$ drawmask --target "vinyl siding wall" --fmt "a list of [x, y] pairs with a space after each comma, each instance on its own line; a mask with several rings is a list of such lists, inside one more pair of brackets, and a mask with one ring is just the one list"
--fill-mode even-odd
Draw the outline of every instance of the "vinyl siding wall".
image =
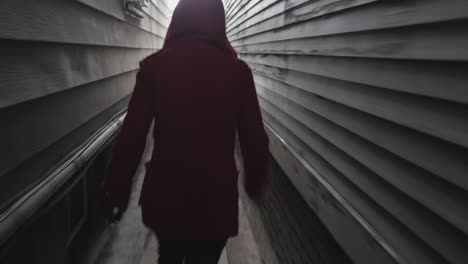
[[[300, 0], [279, 1], [275, 0], [225, 0], [228, 37], [240, 56], [252, 68], [265, 123], [271, 139], [271, 152], [310, 208], [318, 215], [340, 245], [355, 263], [465, 263], [468, 258], [468, 64], [468, 2], [463, 0], [413, 0], [401, 1], [369, 0], [318, 0], [314, 1]], [[270, 202], [271, 207], [279, 206]]]
[[170, 19], [170, 11], [164, 0], [152, 0], [145, 17], [141, 22], [123, 13], [121, 0], [45, 0], [41, 1], [27, 0], [5, 0], [0, 3], [0, 192], [0, 205], [2, 209], [38, 182], [45, 173], [108, 121], [112, 116], [125, 108], [132, 91], [138, 66], [140, 60], [161, 48]]

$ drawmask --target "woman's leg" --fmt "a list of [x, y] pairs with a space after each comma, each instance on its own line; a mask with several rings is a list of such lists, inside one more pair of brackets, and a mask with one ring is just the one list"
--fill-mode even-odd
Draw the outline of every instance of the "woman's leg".
[[183, 264], [184, 256], [185, 252], [184, 246], [184, 242], [182, 241], [167, 239], [162, 238], [158, 238], [159, 242], [159, 258], [158, 263], [161, 264]]
[[185, 264], [218, 264], [219, 259], [226, 244], [227, 240], [200, 240], [187, 242], [187, 245], [185, 259]]

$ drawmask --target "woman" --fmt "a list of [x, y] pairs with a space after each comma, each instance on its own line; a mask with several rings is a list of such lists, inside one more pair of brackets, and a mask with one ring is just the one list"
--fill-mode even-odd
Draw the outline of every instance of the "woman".
[[155, 147], [148, 165], [140, 199], [144, 224], [158, 235], [160, 246], [159, 263], [201, 263], [206, 264], [217, 263], [228, 238], [238, 234], [238, 207], [237, 172], [234, 156], [235, 135], [237, 130], [244, 160], [245, 173], [244, 186], [251, 198], [258, 195], [264, 180], [266, 164], [268, 157], [268, 140], [264, 130], [251, 72], [247, 65], [239, 59], [226, 38], [224, 8], [221, 0], [181, 0], [176, 8], [162, 50], [141, 62], [133, 94], [128, 107], [128, 113], [115, 145], [109, 171], [109, 176], [103, 184], [110, 206], [118, 208], [117, 219], [126, 211], [133, 176], [140, 161], [145, 145], [145, 138], [151, 123], [155, 120], [154, 135]]

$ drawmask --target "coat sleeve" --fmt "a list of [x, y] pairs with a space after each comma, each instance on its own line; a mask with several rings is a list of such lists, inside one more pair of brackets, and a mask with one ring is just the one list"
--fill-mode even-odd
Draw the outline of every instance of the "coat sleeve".
[[135, 87], [128, 106], [127, 114], [124, 120], [122, 127], [114, 145], [112, 152], [112, 156], [108, 171], [108, 175], [102, 184], [104, 194], [107, 200], [107, 206], [117, 207], [121, 213], [125, 211], [128, 205], [133, 177], [140, 162], [145, 146], [147, 134], [153, 118], [151, 103], [151, 94], [148, 86], [145, 81], [145, 76], [141, 69], [137, 74]]
[[259, 195], [265, 182], [267, 172], [266, 172], [269, 155], [268, 138], [265, 132], [259, 105], [252, 74], [248, 66], [245, 66], [246, 70], [245, 79], [243, 90], [243, 95], [238, 125], [238, 129], [239, 141], [244, 162], [244, 168], [245, 172], [244, 177], [244, 187], [247, 193], [251, 197], [255, 197]]

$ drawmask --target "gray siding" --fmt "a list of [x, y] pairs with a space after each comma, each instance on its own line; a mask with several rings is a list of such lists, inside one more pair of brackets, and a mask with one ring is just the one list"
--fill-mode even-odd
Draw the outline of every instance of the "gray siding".
[[0, 208], [33, 185], [51, 168], [78, 146], [115, 114], [124, 109], [132, 91], [139, 61], [161, 48], [170, 19], [170, 11], [163, 0], [152, 0], [145, 17], [140, 21], [126, 15], [122, 10], [122, 0], [99, 1], [95, 0], [46, 0], [42, 1], [24, 0], [7, 1], [0, 2], [0, 122], [2, 126], [0, 134]]
[[403, 263], [464, 263], [468, 257], [468, 212], [466, 205], [468, 201], [468, 49], [468, 2], [461, 0], [440, 1], [434, 0], [382, 1], [372, 0], [351, 1], [327, 0], [308, 1], [304, 0], [279, 1], [275, 0], [225, 0], [228, 37], [242, 59], [252, 68], [262, 110], [272, 142], [271, 151], [298, 191], [327, 227], [355, 263], [391, 263], [395, 261]]

